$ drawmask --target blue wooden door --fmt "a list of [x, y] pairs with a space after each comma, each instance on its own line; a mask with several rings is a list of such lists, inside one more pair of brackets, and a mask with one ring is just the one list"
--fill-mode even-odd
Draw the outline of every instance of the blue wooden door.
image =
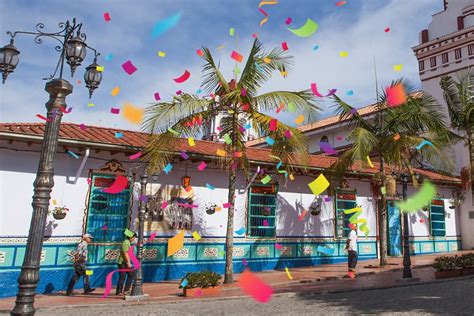
[[402, 256], [401, 243], [401, 225], [400, 212], [395, 206], [391, 205], [392, 203], [388, 201], [388, 255], [393, 256]]

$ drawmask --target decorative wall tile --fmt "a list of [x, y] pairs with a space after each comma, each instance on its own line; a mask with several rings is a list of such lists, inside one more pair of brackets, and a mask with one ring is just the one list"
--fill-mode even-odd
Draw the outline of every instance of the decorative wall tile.
[[245, 255], [245, 247], [241, 246], [234, 246], [233, 251], [233, 255], [234, 259], [236, 257], [244, 257]]
[[0, 264], [4, 264], [6, 261], [6, 252], [4, 251], [0, 251]]
[[154, 248], [150, 248], [152, 249], [143, 249], [143, 253], [142, 254], [143, 260], [152, 260], [157, 258], [158, 254], [158, 249]]
[[108, 249], [105, 251], [104, 260], [109, 262], [112, 261], [118, 261], [118, 260], [120, 256], [120, 250], [118, 249]]
[[186, 248], [184, 247], [182, 248], [172, 256], [175, 259], [190, 259], [189, 256], [190, 253], [189, 248]]
[[218, 248], [210, 248], [206, 247], [204, 250], [203, 257], [206, 258], [217, 258], [219, 253], [218, 250]]

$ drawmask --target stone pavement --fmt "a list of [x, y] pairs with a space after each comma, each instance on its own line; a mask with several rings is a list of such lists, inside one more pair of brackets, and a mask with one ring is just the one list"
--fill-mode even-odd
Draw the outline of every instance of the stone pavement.
[[[399, 281], [402, 275], [402, 258], [389, 258], [389, 264], [383, 268], [377, 267], [378, 260], [366, 260], [358, 262], [357, 279], [347, 279], [347, 264], [335, 264], [289, 269], [293, 279], [289, 280], [285, 271], [270, 270], [270, 271], [255, 272], [263, 281], [272, 286], [275, 294], [282, 293], [299, 293], [303, 296], [318, 293], [333, 293], [378, 288], [394, 287], [408, 285]], [[133, 305], [139, 303], [131, 301], [124, 301], [122, 297], [111, 295], [103, 300], [102, 295], [104, 289], [98, 289], [91, 295], [78, 294], [70, 298], [61, 293], [36, 296], [35, 307], [41, 309], [49, 307], [76, 306], [87, 306], [97, 304]], [[182, 291], [178, 287], [178, 281], [166, 281], [158, 283], [145, 283], [143, 287], [144, 293], [149, 294], [149, 299], [138, 304], [149, 302], [173, 302], [208, 299], [203, 297], [191, 298], [183, 298]], [[430, 265], [440, 254], [412, 256], [413, 277], [419, 278], [418, 283], [425, 283], [436, 282], [434, 278], [434, 270]], [[223, 299], [233, 297], [242, 297], [246, 296], [236, 283], [222, 286], [222, 290], [219, 296], [211, 299]], [[0, 299], [0, 312], [9, 311], [14, 305], [15, 297]], [[461, 251], [446, 254], [451, 255], [461, 254], [470, 251]], [[235, 281], [239, 280], [239, 274], [234, 274]], [[75, 293], [81, 293], [77, 289]]]

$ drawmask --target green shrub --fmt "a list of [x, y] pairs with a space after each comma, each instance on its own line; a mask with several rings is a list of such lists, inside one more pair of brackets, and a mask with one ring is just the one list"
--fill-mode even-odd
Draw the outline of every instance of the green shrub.
[[459, 256], [450, 257], [446, 256], [442, 256], [437, 258], [434, 260], [433, 266], [437, 272], [453, 270], [457, 269], [460, 261], [458, 257]]
[[461, 255], [460, 259], [459, 266], [463, 268], [474, 268], [474, 253], [469, 253]]
[[200, 272], [187, 273], [186, 276], [181, 279], [179, 288], [183, 288], [184, 287], [181, 285], [185, 279], [187, 283], [184, 288], [205, 288], [218, 286], [220, 282], [219, 282], [222, 276], [214, 272], [208, 271], [202, 271]]

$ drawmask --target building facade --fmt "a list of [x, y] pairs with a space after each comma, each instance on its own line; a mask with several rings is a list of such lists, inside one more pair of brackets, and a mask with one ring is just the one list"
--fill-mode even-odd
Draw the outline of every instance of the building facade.
[[[344, 210], [359, 206], [363, 209], [360, 218], [366, 219], [368, 234], [359, 231], [360, 241], [358, 245], [361, 259], [377, 258], [377, 221], [375, 207], [379, 190], [371, 187], [370, 179], [379, 167], [350, 170], [343, 182], [334, 182], [325, 171], [334, 162], [335, 158], [311, 154], [306, 171], [297, 171], [292, 181], [276, 171], [277, 160], [270, 158], [271, 150], [248, 147], [248, 156], [252, 163], [251, 174], [238, 173], [234, 225], [234, 269], [237, 274], [244, 269], [244, 259], [251, 270], [279, 269], [346, 261], [347, 255], [344, 249], [350, 214], [344, 214]], [[90, 247], [89, 269], [93, 270], [92, 286], [103, 286], [106, 274], [115, 269], [125, 228], [137, 229], [137, 208], [140, 202], [140, 178], [146, 165], [138, 159], [129, 159], [145, 145], [147, 135], [135, 132], [96, 127], [84, 128], [76, 124], [62, 123], [56, 160], [51, 206], [65, 206], [70, 209], [64, 220], [48, 216], [45, 233], [38, 292], [46, 293], [64, 290], [73, 272], [71, 259], [83, 233], [91, 233], [95, 238]], [[225, 262], [225, 239], [227, 220], [227, 172], [218, 168], [216, 151], [223, 147], [219, 142], [199, 141], [191, 148], [184, 139], [177, 151], [170, 172], [150, 176], [146, 190], [147, 216], [145, 224], [145, 241], [143, 269], [145, 282], [177, 279], [189, 272], [205, 269], [223, 273]], [[0, 215], [0, 297], [13, 296], [17, 290], [17, 280], [23, 260], [32, 211], [31, 204], [32, 186], [36, 173], [44, 124], [0, 124], [0, 176], [1, 180]], [[440, 253], [462, 249], [459, 215], [460, 208], [453, 207], [450, 199], [452, 191], [459, 189], [460, 180], [424, 170], [415, 170], [423, 177], [435, 183], [439, 194], [426, 209], [410, 216], [409, 226], [412, 243], [411, 254]], [[390, 219], [388, 223], [389, 255], [401, 256], [401, 215], [390, 200], [389, 205]], [[167, 257], [167, 240], [182, 230], [186, 233], [184, 247], [172, 256]], [[313, 194], [307, 185], [322, 173], [326, 175], [331, 184], [329, 188], [318, 197]], [[104, 192], [120, 174], [128, 179], [128, 184], [124, 190], [114, 195]], [[263, 185], [261, 178], [268, 173], [272, 178], [272, 182]], [[190, 186], [183, 187], [182, 176], [190, 176]], [[259, 166], [265, 172], [250, 181]], [[201, 172], [197, 167], [203, 161], [208, 165]], [[195, 231], [203, 238], [198, 241], [191, 236]], [[185, 151], [190, 158], [182, 158], [181, 151]], [[417, 191], [409, 186], [409, 195]], [[151, 234], [157, 237], [150, 241]]]

